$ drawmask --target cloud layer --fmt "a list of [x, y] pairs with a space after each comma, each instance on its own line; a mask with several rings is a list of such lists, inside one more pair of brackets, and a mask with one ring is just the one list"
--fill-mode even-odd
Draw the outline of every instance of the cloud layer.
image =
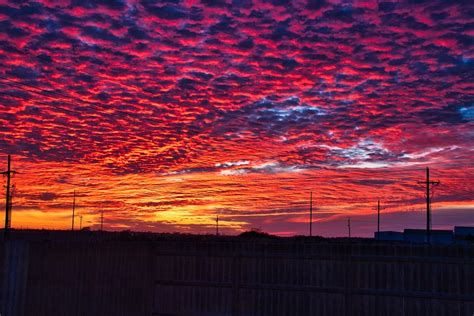
[[[281, 234], [304, 233], [309, 191], [314, 190], [322, 221], [338, 221], [340, 216], [366, 216], [379, 196], [395, 211], [409, 207], [421, 209], [423, 196], [415, 182], [423, 178], [423, 168], [430, 165], [442, 182], [436, 200], [445, 207], [462, 205], [474, 210], [473, 154], [474, 142], [474, 19], [474, 6], [467, 1], [335, 1], [193, 0], [151, 1], [147, 0], [45, 1], [0, 1], [0, 153], [13, 153], [17, 175], [17, 226], [67, 227], [71, 190], [82, 191], [83, 206], [91, 225], [97, 224], [96, 213], [105, 208], [109, 214], [110, 228], [205, 232], [212, 228], [214, 215], [220, 212], [229, 234], [256, 225]], [[334, 233], [344, 233], [344, 226]]]

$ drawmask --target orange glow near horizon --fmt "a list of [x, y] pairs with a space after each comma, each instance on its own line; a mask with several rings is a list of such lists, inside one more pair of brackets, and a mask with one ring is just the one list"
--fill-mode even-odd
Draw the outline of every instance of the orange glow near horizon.
[[[346, 217], [351, 216], [355, 234], [370, 236], [374, 230], [376, 218], [374, 208], [379, 197], [382, 202], [382, 229], [401, 229], [405, 226], [423, 228], [425, 223], [423, 190], [415, 184], [424, 177], [424, 166], [389, 168], [330, 168], [315, 170], [282, 169], [275, 173], [260, 172], [265, 168], [280, 168], [273, 163], [255, 165], [247, 161], [216, 171], [187, 172], [162, 174], [150, 172], [146, 173], [121, 175], [108, 172], [98, 164], [80, 165], [62, 163], [28, 162], [20, 157], [13, 156], [13, 168], [20, 172], [12, 179], [15, 186], [12, 228], [25, 228], [71, 229], [72, 192], [76, 189], [76, 228], [79, 227], [79, 216], [83, 216], [83, 226], [98, 229], [100, 222], [100, 211], [104, 210], [105, 228], [109, 230], [124, 230], [129, 229], [141, 231], [200, 233], [214, 233], [215, 215], [219, 215], [221, 233], [234, 234], [253, 228], [260, 228], [271, 233], [282, 235], [307, 234], [309, 203], [309, 192], [313, 191], [314, 230], [317, 234], [325, 236], [345, 236]], [[473, 200], [453, 201], [446, 197], [469, 192], [470, 180], [462, 178], [463, 172], [453, 177], [454, 170], [432, 169], [432, 179], [441, 179], [442, 185], [436, 188], [433, 207], [433, 228], [445, 228], [451, 224], [464, 225], [467, 215], [474, 204]], [[455, 217], [448, 223], [443, 223], [436, 214], [447, 210]], [[415, 213], [418, 222], [410, 222]]]

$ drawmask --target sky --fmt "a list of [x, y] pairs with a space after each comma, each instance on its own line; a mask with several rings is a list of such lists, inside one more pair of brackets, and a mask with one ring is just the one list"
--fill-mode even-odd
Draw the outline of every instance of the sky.
[[325, 236], [346, 236], [350, 216], [352, 236], [374, 236], [377, 200], [382, 201], [381, 230], [425, 227], [424, 189], [416, 182], [424, 180], [426, 167], [430, 167], [432, 179], [441, 181], [433, 196], [433, 229], [447, 229], [455, 225], [474, 226], [474, 4], [470, 1], [421, 1], [214, 0], [6, 1], [0, 1], [0, 171], [6, 170], [7, 154], [11, 154], [14, 177], [12, 228], [70, 229], [73, 194], [76, 190], [76, 229], [82, 216], [83, 225], [96, 229], [104, 212], [104, 229], [207, 234], [215, 231], [215, 217], [219, 216], [220, 233], [232, 235], [254, 228], [282, 236], [309, 234], [310, 191], [313, 197], [313, 234]]

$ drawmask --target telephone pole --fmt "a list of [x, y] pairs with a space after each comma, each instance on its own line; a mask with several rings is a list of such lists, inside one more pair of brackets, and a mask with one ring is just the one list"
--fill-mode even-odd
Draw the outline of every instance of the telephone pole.
[[381, 199], [377, 200], [377, 209], [376, 207], [377, 213], [377, 233], [380, 234], [380, 211], [384, 208], [380, 207], [380, 200]]
[[380, 200], [378, 200], [377, 207], [377, 232], [380, 233]]
[[2, 175], [7, 176], [6, 194], [5, 213], [5, 219], [4, 238], [6, 239], [8, 238], [10, 226], [11, 198], [11, 192], [10, 194], [11, 186], [11, 175], [17, 172], [11, 170], [11, 155], [8, 155], [8, 160], [7, 171], [3, 172], [1, 172]]
[[103, 212], [105, 211], [101, 210], [100, 226], [100, 230], [102, 233], [103, 229], [103, 220], [104, 216], [103, 218]]
[[219, 236], [219, 218], [217, 214], [216, 217], [216, 236]]
[[82, 221], [83, 217], [81, 214], [80, 219], [80, 230], [82, 230]]
[[424, 181], [418, 181], [418, 184], [423, 185], [426, 190], [426, 202], [427, 218], [426, 227], [427, 243], [430, 243], [431, 239], [431, 195], [433, 191], [434, 186], [439, 185], [441, 181], [430, 181], [430, 178], [429, 169], [427, 166], [426, 171], [426, 180]]
[[312, 210], [313, 212], [312, 207], [312, 190], [310, 193], [310, 221], [309, 225], [310, 237], [312, 237]]
[[348, 217], [348, 228], [349, 238], [351, 238], [351, 219], [352, 218]]
[[75, 198], [76, 200], [75, 189], [73, 193], [73, 198], [72, 213], [72, 231], [74, 231], [74, 227], [75, 213]]
[[8, 229], [11, 229], [12, 216], [13, 198], [15, 190], [15, 185], [12, 185], [10, 191], [9, 208], [9, 216], [8, 225]]

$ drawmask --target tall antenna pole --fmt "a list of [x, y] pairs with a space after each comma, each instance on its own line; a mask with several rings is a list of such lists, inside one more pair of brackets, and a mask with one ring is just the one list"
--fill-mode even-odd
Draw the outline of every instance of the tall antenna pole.
[[380, 200], [378, 200], [377, 207], [377, 231], [379, 235], [380, 233]]
[[310, 224], [309, 222], [310, 237], [312, 237], [312, 190], [310, 193]]
[[216, 236], [219, 236], [219, 218], [217, 214], [216, 217]]
[[426, 227], [427, 233], [427, 242], [430, 243], [431, 223], [431, 217], [430, 198], [430, 193], [429, 174], [429, 169], [427, 166], [426, 171], [426, 197], [427, 217], [427, 224], [426, 222], [427, 229]]
[[74, 227], [75, 213], [75, 199], [76, 197], [75, 193], [75, 189], [73, 193], [73, 198], [72, 213], [72, 231], [74, 231]]
[[105, 211], [101, 210], [101, 217], [100, 221], [101, 219], [100, 229], [101, 233], [103, 230], [103, 220], [104, 216], [103, 218], [103, 212]]
[[418, 181], [418, 184], [422, 184], [422, 185], [426, 186], [426, 204], [427, 216], [426, 227], [427, 243], [430, 243], [431, 239], [431, 198], [430, 194], [431, 195], [430, 191], [432, 191], [433, 187], [440, 184], [440, 181], [430, 181], [429, 169], [427, 166], [426, 171], [426, 181]]
[[375, 239], [379, 239], [380, 235], [380, 211], [384, 208], [382, 208], [380, 203], [380, 199], [377, 200], [377, 205], [375, 209], [376, 209], [377, 213], [377, 238]]
[[348, 217], [348, 228], [349, 238], [351, 238], [351, 219], [352, 218]]
[[6, 194], [5, 213], [5, 222], [4, 235], [5, 239], [8, 238], [10, 225], [11, 197], [10, 189], [11, 187], [11, 175], [16, 172], [11, 170], [11, 155], [8, 155], [8, 160], [7, 171], [0, 173], [7, 176]]

